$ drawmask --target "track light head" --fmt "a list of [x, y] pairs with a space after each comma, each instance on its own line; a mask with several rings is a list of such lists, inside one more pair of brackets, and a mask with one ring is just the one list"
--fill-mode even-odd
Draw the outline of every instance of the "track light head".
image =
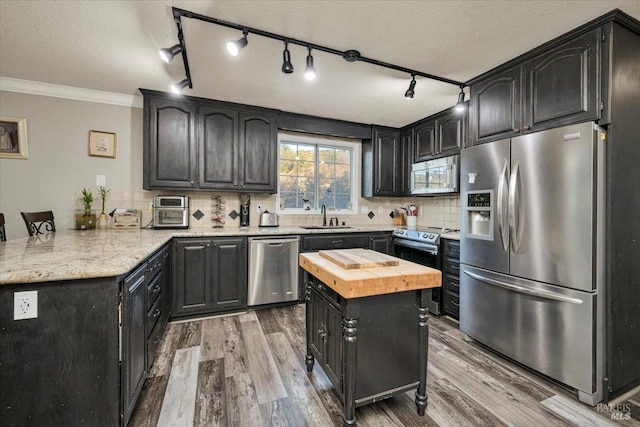
[[243, 33], [243, 37], [235, 41], [231, 41], [227, 42], [226, 47], [228, 52], [233, 56], [237, 56], [242, 49], [248, 44], [247, 37], [248, 32], [244, 31]]
[[413, 99], [415, 92], [415, 86], [416, 84], [415, 75], [412, 75], [412, 79], [410, 83], [409, 87], [405, 93], [405, 98], [409, 99]]
[[306, 67], [304, 75], [306, 79], [311, 81], [311, 80], [315, 79], [316, 75], [314, 64], [313, 56], [311, 54], [311, 49], [309, 46], [308, 50], [308, 54], [306, 60]]
[[191, 87], [191, 82], [189, 78], [185, 78], [185, 79], [178, 83], [172, 84], [171, 87], [171, 91], [175, 94], [180, 94], [184, 88], [188, 86]]
[[291, 62], [290, 53], [288, 49], [288, 43], [285, 39], [285, 48], [283, 52], [283, 59], [282, 72], [286, 74], [290, 74], [294, 72], [294, 68]]
[[180, 44], [177, 44], [169, 48], [164, 48], [159, 50], [159, 54], [162, 59], [167, 63], [171, 62], [174, 56], [182, 52], [183, 48]]
[[466, 109], [465, 98], [464, 88], [462, 85], [460, 88], [461, 91], [458, 96], [458, 100], [456, 106], [455, 104], [454, 110], [459, 113], [463, 113]]

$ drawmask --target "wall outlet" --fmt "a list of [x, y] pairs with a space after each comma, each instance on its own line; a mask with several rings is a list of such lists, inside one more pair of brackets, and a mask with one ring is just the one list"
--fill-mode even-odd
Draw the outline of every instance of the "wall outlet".
[[378, 213], [380, 214], [384, 213], [384, 209], [383, 206], [378, 206]]
[[96, 175], [96, 186], [106, 186], [106, 176], [104, 175]]
[[38, 291], [25, 291], [23, 292], [14, 292], [14, 320], [20, 320], [38, 318]]

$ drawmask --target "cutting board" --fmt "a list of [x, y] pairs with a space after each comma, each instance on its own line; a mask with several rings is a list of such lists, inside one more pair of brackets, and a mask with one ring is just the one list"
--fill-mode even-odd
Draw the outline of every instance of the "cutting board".
[[393, 257], [376, 251], [364, 249], [340, 249], [338, 250], [322, 250], [318, 252], [320, 256], [328, 260], [345, 269], [358, 269], [395, 266], [399, 265], [399, 260]]

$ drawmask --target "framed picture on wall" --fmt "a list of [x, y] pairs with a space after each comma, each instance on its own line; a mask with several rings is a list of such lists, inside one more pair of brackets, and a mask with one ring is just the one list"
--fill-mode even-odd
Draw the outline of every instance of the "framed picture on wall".
[[20, 118], [0, 117], [0, 158], [24, 159], [28, 159], [28, 150], [27, 131], [26, 118]]
[[93, 156], [115, 158], [116, 156], [116, 135], [115, 133], [91, 130], [89, 140], [89, 155]]

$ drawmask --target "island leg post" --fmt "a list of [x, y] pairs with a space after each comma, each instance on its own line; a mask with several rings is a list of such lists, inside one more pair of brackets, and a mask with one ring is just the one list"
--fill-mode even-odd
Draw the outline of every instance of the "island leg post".
[[357, 319], [345, 319], [343, 321], [343, 331], [344, 353], [345, 360], [344, 365], [344, 410], [343, 427], [352, 427], [356, 426], [355, 411], [356, 367], [357, 347], [356, 343], [357, 335]]
[[312, 308], [310, 303], [311, 297], [311, 288], [309, 284], [309, 279], [308, 274], [305, 270], [304, 276], [306, 285], [305, 287], [306, 323], [306, 353], [305, 360], [307, 372], [312, 372], [314, 364], [314, 358], [311, 352], [310, 344], [311, 345], [313, 329], [312, 328], [312, 317], [311, 312]]
[[427, 389], [427, 374], [428, 352], [428, 337], [429, 333], [428, 328], [428, 309], [422, 295], [420, 301], [418, 320], [419, 322], [419, 384], [416, 393], [415, 402], [418, 414], [423, 417], [428, 403]]

